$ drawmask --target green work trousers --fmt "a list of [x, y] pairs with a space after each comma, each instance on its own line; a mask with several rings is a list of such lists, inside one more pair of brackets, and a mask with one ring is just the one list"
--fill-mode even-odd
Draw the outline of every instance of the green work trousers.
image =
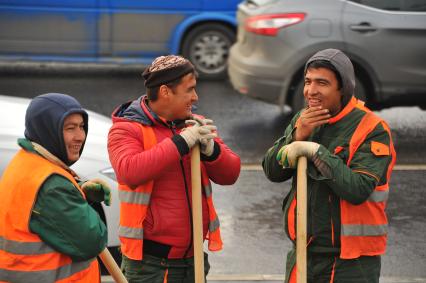
[[[194, 258], [180, 259], [172, 259], [160, 258], [145, 254], [143, 260], [132, 260], [123, 255], [121, 268], [129, 283], [163, 283], [167, 272], [167, 283], [194, 283]], [[207, 277], [210, 267], [207, 254], [204, 252], [204, 272]]]
[[[308, 252], [307, 259], [307, 278], [308, 283], [379, 283], [381, 264], [381, 256], [364, 256], [354, 259], [341, 259], [337, 254], [323, 253], [314, 253]], [[296, 262], [296, 252], [294, 248], [287, 254], [286, 273], [285, 282], [289, 283], [290, 273]]]

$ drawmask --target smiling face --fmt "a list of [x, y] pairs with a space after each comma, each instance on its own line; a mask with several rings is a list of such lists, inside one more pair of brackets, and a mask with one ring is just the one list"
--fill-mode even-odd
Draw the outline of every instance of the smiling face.
[[82, 114], [74, 113], [76, 114], [71, 114], [65, 118], [63, 127], [63, 131], [64, 141], [66, 149], [68, 159], [70, 162], [74, 162], [78, 160], [80, 156], [80, 151], [86, 138], [86, 134], [84, 128], [84, 123]]
[[339, 113], [342, 107], [341, 100], [342, 96], [336, 76], [333, 71], [326, 68], [308, 68], [305, 76], [304, 95], [306, 102], [309, 107], [320, 106], [324, 109], [328, 109], [331, 115], [334, 116]]
[[189, 118], [192, 114], [192, 105], [198, 101], [198, 96], [195, 89], [196, 85], [196, 79], [194, 74], [191, 73], [184, 76], [179, 84], [175, 87], [171, 88], [166, 86], [168, 91], [167, 100], [168, 109], [166, 118], [171, 121], [179, 119], [183, 120]]

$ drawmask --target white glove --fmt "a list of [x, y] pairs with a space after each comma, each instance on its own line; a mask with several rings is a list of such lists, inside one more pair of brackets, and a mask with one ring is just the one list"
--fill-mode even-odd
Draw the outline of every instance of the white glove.
[[[199, 141], [200, 137], [200, 126], [196, 123], [192, 125], [194, 126], [184, 128], [180, 134], [187, 144], [190, 149], [195, 145], [195, 143]], [[192, 120], [187, 120], [190, 121]]]
[[290, 167], [291, 168], [296, 168], [297, 164], [297, 161], [300, 156], [304, 156], [311, 160], [312, 158], [318, 150], [320, 146], [320, 144], [314, 142], [304, 141], [295, 141], [288, 145], [283, 146], [278, 152], [277, 157], [279, 164], [286, 168]]
[[208, 131], [204, 131], [201, 134], [200, 142], [201, 146], [201, 153], [202, 153], [207, 156], [211, 156], [213, 154], [214, 148], [214, 138], [217, 137], [217, 127], [213, 124], [213, 120], [209, 119], [202, 119], [197, 117], [193, 117], [193, 119], [199, 123], [204, 128], [210, 130]]
[[[214, 150], [214, 143], [213, 139], [217, 136], [216, 131], [217, 127], [213, 125], [213, 121], [209, 119], [202, 119], [196, 118], [193, 120], [185, 120], [186, 125], [192, 126], [184, 129], [181, 134], [184, 139], [185, 139], [187, 143], [190, 148], [194, 145], [197, 140], [201, 143], [201, 152], [202, 153], [208, 156], [212, 155]], [[195, 128], [199, 131], [194, 135], [185, 134], [189, 129], [194, 129], [190, 131], [196, 131]], [[192, 139], [198, 137], [196, 141], [193, 144], [191, 139], [189, 142], [186, 138]]]
[[218, 137], [217, 136], [217, 132], [216, 134], [217, 127], [213, 125], [203, 125], [205, 126], [201, 126], [202, 130], [200, 132], [201, 136], [199, 141], [201, 145], [200, 149], [201, 153], [207, 156], [211, 156], [213, 154], [214, 150], [214, 138]]

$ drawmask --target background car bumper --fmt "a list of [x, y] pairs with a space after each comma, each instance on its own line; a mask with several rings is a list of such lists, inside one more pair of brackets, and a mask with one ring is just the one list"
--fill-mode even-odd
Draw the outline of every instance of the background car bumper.
[[258, 66], [251, 67], [244, 63], [246, 59], [232, 53], [238, 53], [236, 52], [232, 52], [228, 62], [228, 74], [232, 85], [239, 93], [267, 102], [276, 104], [278, 101], [279, 95], [281, 91], [283, 79], [271, 77], [272, 76], [264, 77], [262, 76], [262, 72]]

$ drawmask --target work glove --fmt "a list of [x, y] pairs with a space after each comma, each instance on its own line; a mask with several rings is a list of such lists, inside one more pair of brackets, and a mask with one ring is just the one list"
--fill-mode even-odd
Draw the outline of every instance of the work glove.
[[[216, 126], [212, 125], [201, 125], [195, 120], [186, 120], [185, 122], [188, 127], [187, 127], [179, 134], [183, 137], [187, 144], [189, 148], [192, 148], [195, 144], [198, 140], [201, 144], [202, 141], [207, 144], [211, 140], [217, 136], [217, 135], [214, 131], [216, 130]], [[212, 147], [210, 155], [214, 152]]]
[[105, 205], [110, 206], [111, 202], [111, 190], [108, 184], [104, 181], [100, 179], [96, 178], [95, 179], [89, 180], [84, 183], [81, 187], [83, 191], [85, 194], [87, 200], [93, 202], [101, 202], [103, 201]]
[[184, 128], [180, 134], [190, 149], [194, 146], [196, 142], [198, 142], [200, 138], [200, 135], [199, 130], [200, 132], [199, 126], [197, 122], [193, 120], [189, 120], [185, 121], [186, 124], [190, 123], [193, 126]]
[[296, 141], [284, 146], [279, 150], [276, 158], [279, 164], [283, 166], [283, 168], [296, 168], [297, 164], [297, 161], [300, 156], [304, 156], [311, 160], [318, 150], [320, 146], [318, 143], [306, 141]]
[[204, 131], [204, 130], [200, 133], [201, 135], [199, 142], [200, 140], [200, 149], [201, 153], [207, 156], [211, 156], [213, 154], [214, 150], [214, 138], [217, 137], [217, 132], [216, 134], [217, 127], [213, 124], [213, 120], [209, 119], [202, 119], [197, 117], [193, 117], [193, 118], [196, 122], [207, 130], [207, 129], [210, 131]]

